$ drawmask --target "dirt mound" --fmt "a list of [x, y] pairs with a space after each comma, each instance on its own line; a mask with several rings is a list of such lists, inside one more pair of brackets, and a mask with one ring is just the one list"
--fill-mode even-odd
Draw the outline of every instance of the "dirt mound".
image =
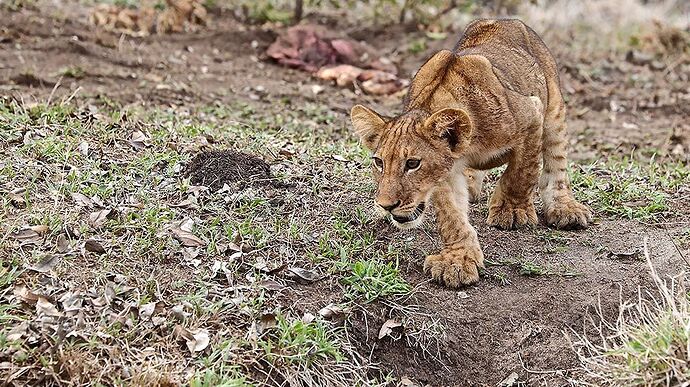
[[266, 183], [272, 180], [269, 166], [265, 161], [258, 157], [244, 153], [227, 150], [217, 151], [211, 151], [201, 152], [194, 157], [187, 166], [186, 174], [190, 179], [193, 184], [206, 186], [214, 190], [221, 189], [225, 183], [247, 183], [251, 184], [260, 183]]

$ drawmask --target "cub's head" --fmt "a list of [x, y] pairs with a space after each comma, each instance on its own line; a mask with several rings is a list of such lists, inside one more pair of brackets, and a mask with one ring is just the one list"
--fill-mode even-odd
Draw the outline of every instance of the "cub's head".
[[351, 119], [355, 130], [364, 145], [372, 151], [373, 173], [377, 186], [375, 201], [377, 208], [391, 217], [393, 224], [400, 228], [412, 228], [421, 224], [424, 211], [435, 188], [447, 177], [455, 161], [467, 147], [472, 131], [472, 123], [467, 113], [458, 109], [442, 109], [432, 114], [419, 110], [413, 110], [394, 118], [383, 117], [372, 110], [357, 104], [351, 111]]

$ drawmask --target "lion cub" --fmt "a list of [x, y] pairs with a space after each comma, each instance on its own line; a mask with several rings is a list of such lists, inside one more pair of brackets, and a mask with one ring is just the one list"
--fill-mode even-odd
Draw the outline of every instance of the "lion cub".
[[[468, 202], [478, 199], [485, 170], [508, 164], [489, 202], [488, 224], [505, 229], [537, 224], [537, 217], [533, 201], [537, 185], [544, 204], [544, 216], [547, 224], [564, 229], [586, 227], [591, 220], [591, 211], [574, 199], [567, 174], [565, 109], [556, 63], [546, 46], [536, 33], [519, 20], [477, 20], [470, 24], [454, 51], [443, 50], [431, 57], [419, 70], [413, 80], [401, 115], [393, 118], [385, 117], [359, 104], [351, 109], [351, 120], [364, 145], [373, 151], [373, 175], [378, 184], [375, 203], [391, 217], [394, 225], [404, 229], [418, 226], [429, 202], [433, 202], [444, 247], [440, 253], [426, 257], [424, 269], [436, 280], [452, 288], [478, 281], [478, 268], [483, 267], [483, 254], [475, 231], [468, 221]], [[540, 161], [544, 165], [539, 177]]]

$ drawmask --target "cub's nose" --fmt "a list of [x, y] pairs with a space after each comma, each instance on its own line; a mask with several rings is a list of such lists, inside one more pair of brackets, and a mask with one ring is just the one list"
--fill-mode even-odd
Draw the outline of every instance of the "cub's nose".
[[378, 205], [387, 211], [390, 212], [396, 208], [401, 204], [401, 201], [399, 200], [394, 203], [385, 203], [377, 202]]

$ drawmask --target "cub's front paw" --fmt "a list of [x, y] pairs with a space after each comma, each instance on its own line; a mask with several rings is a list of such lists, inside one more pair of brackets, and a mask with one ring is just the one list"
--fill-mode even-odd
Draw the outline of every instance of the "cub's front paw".
[[535, 208], [533, 203], [529, 202], [519, 205], [513, 203], [507, 200], [499, 200], [490, 204], [487, 222], [490, 226], [494, 226], [505, 230], [514, 229], [525, 226], [531, 226], [536, 225], [538, 220]]
[[559, 229], [577, 229], [586, 228], [588, 224], [592, 221], [592, 212], [588, 207], [578, 202], [572, 198], [566, 198], [554, 202], [553, 204], [545, 209], [545, 219], [548, 225], [553, 226]]
[[478, 268], [483, 268], [483, 254], [478, 244], [457, 248], [451, 248], [443, 249], [440, 254], [428, 256], [425, 260], [424, 267], [424, 271], [431, 274], [432, 278], [440, 283], [453, 288], [474, 283], [479, 280]]

